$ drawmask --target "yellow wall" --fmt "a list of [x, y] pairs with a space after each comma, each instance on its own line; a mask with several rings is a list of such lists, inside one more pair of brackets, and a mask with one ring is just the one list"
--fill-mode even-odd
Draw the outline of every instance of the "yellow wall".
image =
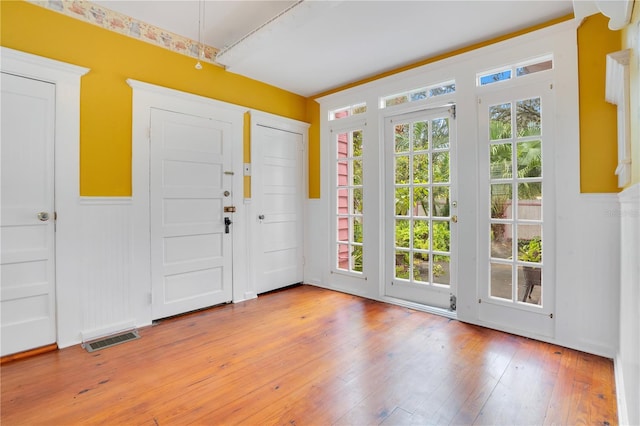
[[636, 0], [634, 3], [632, 21], [630, 25], [623, 29], [622, 40], [622, 49], [632, 49], [630, 61], [630, 89], [631, 95], [630, 104], [631, 138], [632, 168], [632, 184], [640, 183], [640, 68], [640, 1]]
[[[4, 1], [0, 2], [1, 33], [0, 43], [4, 46], [87, 67], [92, 70], [82, 80], [81, 103], [81, 147], [80, 194], [94, 196], [126, 196], [131, 194], [131, 90], [124, 80], [131, 78], [260, 110], [311, 123], [309, 134], [309, 198], [320, 198], [320, 158], [319, 105], [312, 99], [307, 99], [256, 81], [233, 74], [211, 64], [203, 63], [203, 70], [194, 70], [194, 59], [130, 38], [22, 1]], [[587, 19], [578, 30], [579, 62], [581, 154], [581, 192], [614, 192], [618, 190], [614, 171], [617, 164], [615, 107], [604, 102], [605, 54], [621, 49], [621, 34], [608, 30], [606, 19], [599, 14]], [[570, 18], [565, 16], [552, 22], [422, 61], [367, 80], [372, 80], [474, 49]], [[634, 182], [640, 181], [640, 149], [638, 141], [638, 120], [632, 120], [634, 167]], [[245, 121], [244, 162], [250, 162], [249, 122]], [[633, 78], [635, 105], [632, 117], [638, 117], [638, 73], [636, 64]], [[634, 27], [624, 33], [626, 46], [632, 44]], [[250, 179], [245, 177], [245, 196], [251, 196]], [[639, 13], [637, 5], [633, 15], [636, 31]], [[360, 81], [347, 86], [356, 86], [366, 81]]]
[[[4, 1], [0, 2], [1, 12], [0, 42], [2, 46], [90, 68], [90, 72], [82, 78], [81, 94], [80, 193], [87, 196], [131, 196], [131, 134], [132, 92], [125, 80], [130, 78], [268, 112], [303, 121], [307, 118], [305, 98], [226, 71], [219, 67], [204, 62], [200, 72], [194, 68], [194, 59], [95, 26], [22, 1]], [[249, 150], [245, 147], [245, 160]]]
[[308, 172], [309, 180], [309, 198], [320, 198], [321, 192], [320, 176], [321, 172], [321, 152], [320, 148], [321, 144], [320, 139], [320, 106], [314, 99], [307, 99], [307, 122], [310, 123], [308, 144], [309, 156]]
[[606, 60], [606, 54], [621, 50], [621, 39], [619, 31], [608, 30], [609, 19], [599, 13], [585, 19], [578, 30], [578, 48], [580, 128], [581, 193], [619, 192], [617, 177], [614, 173], [618, 163], [617, 156], [617, 106], [605, 102]]

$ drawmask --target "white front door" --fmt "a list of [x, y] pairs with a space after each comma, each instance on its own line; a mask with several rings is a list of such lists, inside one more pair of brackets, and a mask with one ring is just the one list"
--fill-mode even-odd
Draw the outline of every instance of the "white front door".
[[253, 185], [258, 235], [254, 238], [254, 252], [256, 268], [256, 292], [261, 293], [303, 281], [303, 219], [302, 208], [304, 189], [302, 162], [303, 152], [303, 135], [296, 133], [258, 125], [254, 129], [252, 148], [253, 168]]
[[391, 297], [441, 308], [455, 308], [456, 282], [456, 230], [457, 214], [455, 168], [455, 127], [453, 123], [453, 108], [445, 107], [392, 116], [385, 121], [385, 167], [386, 193], [385, 197], [386, 221], [386, 267], [385, 294]]
[[224, 206], [233, 206], [231, 148], [231, 124], [210, 118], [156, 109], [151, 109], [150, 161], [150, 211], [151, 245], [152, 315], [154, 319], [166, 317], [231, 301], [232, 297], [232, 251], [233, 213], [224, 213]]
[[1, 203], [1, 356], [11, 354], [50, 344], [56, 342], [55, 274], [54, 165], [55, 85], [36, 80], [2, 73], [1, 84], [1, 142], [1, 176], [2, 182]]

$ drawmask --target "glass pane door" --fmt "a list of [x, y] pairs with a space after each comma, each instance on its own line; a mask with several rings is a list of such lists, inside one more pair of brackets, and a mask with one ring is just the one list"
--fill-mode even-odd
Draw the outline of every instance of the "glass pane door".
[[450, 296], [455, 294], [453, 274], [454, 242], [452, 235], [453, 222], [457, 220], [452, 208], [455, 191], [452, 177], [454, 132], [449, 108], [395, 116], [387, 120], [385, 132], [387, 189], [387, 237], [389, 277], [386, 294], [398, 298], [445, 308], [450, 307]]
[[541, 133], [541, 100], [539, 96], [491, 105], [488, 109], [489, 121], [490, 204], [491, 208], [490, 225], [491, 256], [490, 267], [490, 297], [536, 305], [543, 305], [543, 287], [541, 277], [542, 268], [543, 222], [543, 139]]
[[479, 246], [480, 271], [478, 288], [479, 316], [483, 320], [526, 331], [546, 335], [552, 332], [553, 300], [553, 246], [554, 224], [552, 218], [554, 194], [553, 181], [553, 152], [554, 148], [552, 86], [545, 83], [492, 92], [479, 98], [479, 158], [480, 182], [479, 187], [480, 225]]

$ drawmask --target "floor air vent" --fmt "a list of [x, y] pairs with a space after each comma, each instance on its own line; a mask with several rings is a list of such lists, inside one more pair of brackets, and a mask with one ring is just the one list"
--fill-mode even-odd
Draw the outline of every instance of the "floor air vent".
[[124, 333], [107, 337], [97, 340], [90, 342], [83, 343], [85, 348], [88, 352], [93, 352], [102, 349], [117, 345], [123, 343], [140, 338], [139, 333], [135, 330]]

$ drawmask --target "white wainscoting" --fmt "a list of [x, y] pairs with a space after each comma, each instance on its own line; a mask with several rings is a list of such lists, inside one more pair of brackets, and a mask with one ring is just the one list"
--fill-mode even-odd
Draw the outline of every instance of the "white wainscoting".
[[325, 202], [320, 198], [318, 199], [306, 199], [304, 205], [304, 219], [305, 223], [304, 230], [304, 249], [305, 253], [304, 276], [304, 283], [311, 284], [322, 287], [328, 282], [325, 274], [329, 272], [323, 267], [328, 264], [328, 251], [331, 246], [329, 237], [326, 233], [327, 225], [327, 210]]
[[640, 182], [619, 194], [619, 209], [614, 212], [620, 219], [621, 238], [620, 243], [620, 270], [619, 349], [615, 359], [616, 389], [618, 400], [618, 412], [620, 424], [640, 425]]
[[618, 285], [620, 277], [619, 265], [620, 251], [619, 243], [620, 235], [617, 194], [589, 194], [571, 195], [567, 192], [562, 200], [558, 200], [559, 205], [556, 229], [556, 292], [556, 343], [595, 354], [613, 358], [618, 344], [618, 316], [619, 296]]
[[81, 197], [78, 204], [77, 245], [78, 289], [82, 323], [79, 331], [84, 341], [135, 327], [136, 323], [131, 303], [132, 295], [130, 272], [132, 261], [132, 222], [131, 199], [118, 197]]

